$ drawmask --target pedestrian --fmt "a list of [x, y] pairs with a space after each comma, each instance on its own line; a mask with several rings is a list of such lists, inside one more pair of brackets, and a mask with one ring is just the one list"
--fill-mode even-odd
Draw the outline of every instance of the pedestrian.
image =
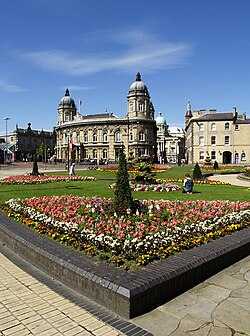
[[74, 176], [75, 174], [75, 163], [71, 163], [73, 164], [70, 166], [69, 174], [70, 176]]
[[183, 184], [183, 189], [182, 191], [183, 193], [192, 194], [193, 190], [193, 179], [192, 181], [191, 177], [189, 173], [187, 173], [186, 172], [185, 177]]

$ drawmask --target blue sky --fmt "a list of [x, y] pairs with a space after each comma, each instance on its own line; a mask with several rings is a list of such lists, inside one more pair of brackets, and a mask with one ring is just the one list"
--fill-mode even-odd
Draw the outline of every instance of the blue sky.
[[81, 115], [108, 112], [124, 117], [127, 110], [127, 92], [138, 71], [141, 73], [142, 79], [147, 86], [157, 115], [160, 110], [170, 126], [184, 127], [184, 119], [187, 103], [190, 99], [193, 109], [216, 109], [220, 111], [231, 111], [235, 105], [239, 113], [246, 113], [250, 118], [250, 19], [250, 0], [244, 0], [143, 0], [129, 1], [107, 0], [2, 0], [0, 27], [1, 34], [0, 55], [0, 97], [1, 101], [0, 118], [0, 134], [5, 134], [5, 125], [4, 117], [9, 117], [8, 131], [13, 131], [17, 125], [24, 129], [30, 121], [33, 129], [51, 130], [57, 123], [57, 107], [67, 87], [77, 104], [80, 98], [83, 102], [81, 109]]

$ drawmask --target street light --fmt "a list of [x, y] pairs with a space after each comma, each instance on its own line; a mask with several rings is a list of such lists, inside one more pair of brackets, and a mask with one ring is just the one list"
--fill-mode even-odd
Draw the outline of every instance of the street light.
[[6, 163], [7, 159], [7, 147], [8, 149], [7, 142], [7, 123], [9, 119], [10, 121], [10, 118], [9, 117], [6, 117], [2, 119], [6, 121], [6, 138], [5, 142], [6, 146], [5, 151], [5, 156], [4, 160]]

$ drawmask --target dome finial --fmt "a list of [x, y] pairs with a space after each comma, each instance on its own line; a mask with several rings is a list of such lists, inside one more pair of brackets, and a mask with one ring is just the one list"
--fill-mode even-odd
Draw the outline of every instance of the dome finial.
[[141, 81], [141, 77], [140, 72], [137, 72], [136, 77], [136, 81]]
[[65, 92], [65, 96], [70, 96], [68, 87]]

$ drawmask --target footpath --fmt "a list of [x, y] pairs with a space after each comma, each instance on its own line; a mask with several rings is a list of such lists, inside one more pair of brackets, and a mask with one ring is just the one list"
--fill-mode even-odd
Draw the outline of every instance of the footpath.
[[[110, 312], [103, 310], [93, 302], [79, 295], [40, 271], [9, 250], [0, 241], [0, 335], [22, 336], [29, 335], [47, 336], [51, 335], [80, 336], [94, 335], [113, 336], [117, 335], [146, 336], [250, 336], [250, 256], [236, 263], [206, 280], [202, 283], [154, 310], [148, 313], [128, 321], [124, 320]], [[3, 167], [0, 171], [0, 178], [10, 175], [21, 174], [30, 171], [30, 167], [16, 168], [14, 170]], [[227, 175], [231, 184], [238, 183], [243, 186], [243, 181], [237, 180], [235, 175]], [[57, 166], [52, 170], [61, 170], [66, 168]], [[218, 179], [226, 178], [226, 175], [217, 175]]]

